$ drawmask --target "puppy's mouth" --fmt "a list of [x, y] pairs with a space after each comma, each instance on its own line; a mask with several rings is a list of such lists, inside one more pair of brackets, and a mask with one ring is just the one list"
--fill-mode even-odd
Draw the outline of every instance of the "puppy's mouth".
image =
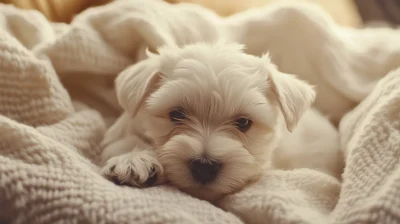
[[249, 183], [259, 178], [257, 178], [256, 166], [250, 166], [250, 164], [236, 163], [220, 163], [217, 161], [209, 161], [202, 158], [201, 161], [193, 160], [186, 161], [169, 159], [163, 164], [166, 177], [169, 183], [170, 184], [178, 188], [182, 191], [194, 197], [212, 202], [222, 198], [227, 195], [233, 194], [243, 189]]
[[215, 201], [220, 199], [229, 194], [227, 193], [223, 193], [217, 192], [213, 190], [206, 185], [199, 185], [195, 186], [187, 188], [180, 188], [180, 190], [196, 198], [208, 201]]
[[[218, 189], [217, 184], [196, 184], [190, 187], [178, 187], [180, 190], [190, 195], [199, 199], [204, 200], [211, 202], [215, 202], [225, 197], [226, 196], [234, 194], [241, 191], [242, 190], [247, 186], [247, 182], [246, 184], [239, 186], [222, 191], [220, 190], [223, 190], [219, 188]], [[255, 182], [249, 180], [248, 184]]]
[[182, 175], [182, 178], [186, 178], [190, 180], [190, 183], [183, 184], [181, 180], [172, 180], [168, 177], [168, 182], [182, 191], [196, 198], [212, 202], [216, 201], [228, 195], [230, 195], [240, 191], [248, 184], [246, 183], [239, 184], [235, 184], [235, 186], [226, 187], [221, 184], [220, 179], [223, 176], [218, 176], [214, 181], [205, 183], [200, 182], [195, 180], [190, 174], [185, 174], [187, 175]]
[[[237, 141], [225, 138], [219, 139], [209, 142], [209, 144], [213, 143], [213, 147], [208, 148], [208, 152], [204, 152], [204, 144], [196, 138], [184, 135], [179, 135], [159, 148], [157, 155], [160, 162], [164, 169], [164, 173], [170, 184], [189, 194], [194, 197], [209, 201], [213, 201], [241, 190], [246, 186], [248, 181], [253, 178], [254, 175], [258, 173], [259, 165], [251, 154]], [[230, 142], [229, 146], [225, 145]]]

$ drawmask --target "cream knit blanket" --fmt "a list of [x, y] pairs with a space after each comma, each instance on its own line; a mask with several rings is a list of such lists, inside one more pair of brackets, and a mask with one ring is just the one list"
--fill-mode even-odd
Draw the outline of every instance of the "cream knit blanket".
[[[316, 223], [400, 223], [400, 70], [393, 70], [400, 65], [400, 33], [393, 30], [354, 30], [337, 27], [320, 9], [305, 5], [262, 9], [223, 19], [202, 8], [188, 5], [172, 6], [160, 1], [120, 1], [102, 7], [90, 9], [77, 16], [71, 25], [50, 23], [37, 12], [20, 10], [6, 5], [0, 6], [0, 223]], [[259, 182], [234, 195], [227, 197], [216, 205], [190, 197], [172, 187], [164, 186], [141, 189], [117, 186], [98, 175], [96, 164], [101, 153], [98, 146], [106, 129], [122, 111], [115, 98], [112, 82], [116, 75], [130, 65], [143, 58], [143, 47], [155, 48], [166, 43], [184, 44], [189, 42], [213, 40], [221, 35], [227, 35], [248, 45], [249, 53], [259, 54], [270, 50], [273, 59], [282, 70], [294, 73], [316, 85], [319, 92], [316, 107], [338, 120], [346, 113], [340, 124], [341, 144], [346, 156], [346, 167], [341, 181], [320, 172], [304, 169], [289, 171], [272, 171], [265, 174]]]

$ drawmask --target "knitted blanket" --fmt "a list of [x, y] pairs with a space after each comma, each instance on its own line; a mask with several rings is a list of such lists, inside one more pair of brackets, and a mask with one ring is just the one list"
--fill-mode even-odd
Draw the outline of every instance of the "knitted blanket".
[[[39, 12], [21, 10], [7, 5], [0, 6], [0, 223], [316, 223], [400, 223], [400, 70], [395, 70], [400, 64], [400, 31], [386, 29], [372, 30], [356, 30], [338, 27], [322, 10], [310, 5], [279, 6], [253, 10], [223, 19], [202, 7], [189, 5], [170, 5], [161, 1], [125, 1], [121, 0], [102, 7], [89, 9], [79, 15], [68, 25], [48, 22]], [[261, 180], [238, 193], [227, 197], [214, 205], [189, 196], [169, 185], [140, 189], [114, 185], [99, 175], [97, 164], [101, 151], [99, 145], [106, 129], [122, 113], [114, 94], [113, 81], [117, 74], [144, 57], [144, 48], [155, 48], [164, 44], [183, 44], [191, 42], [214, 40], [222, 36], [247, 44], [249, 53], [260, 54], [269, 51], [273, 60], [281, 70], [294, 73], [316, 85], [318, 93], [316, 107], [338, 122], [342, 148], [345, 153], [346, 165], [341, 181], [315, 170], [269, 171]]]

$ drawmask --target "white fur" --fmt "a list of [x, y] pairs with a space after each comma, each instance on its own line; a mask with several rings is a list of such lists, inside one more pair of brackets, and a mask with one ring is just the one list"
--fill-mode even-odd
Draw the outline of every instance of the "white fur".
[[285, 133], [281, 140], [278, 148], [274, 150], [272, 162], [275, 168], [289, 170], [299, 168], [308, 168], [318, 170], [339, 178], [344, 164], [343, 156], [339, 144], [339, 134], [336, 128], [329, 122], [328, 118], [324, 117], [321, 113], [314, 109], [309, 109], [304, 115], [298, 124], [298, 126], [293, 133]]
[[[221, 42], [216, 44], [198, 43], [182, 47], [170, 46], [158, 49], [159, 55], [153, 55], [123, 72], [116, 80], [117, 94], [120, 103], [126, 111], [107, 133], [104, 142], [105, 150], [103, 156], [105, 163], [103, 174], [108, 177], [117, 176], [119, 180], [124, 180], [126, 184], [142, 186], [149, 171], [155, 167], [160, 177], [158, 183], [165, 179], [181, 189], [197, 197], [209, 200], [214, 200], [222, 196], [239, 190], [259, 177], [265, 167], [271, 167], [271, 154], [278, 146], [283, 134], [292, 135], [288, 132], [294, 129], [305, 111], [310, 107], [315, 97], [315, 92], [311, 86], [289, 74], [280, 73], [266, 56], [258, 57], [243, 53], [242, 45]], [[223, 167], [216, 180], [206, 185], [198, 184], [192, 177], [188, 167], [188, 160], [205, 156], [221, 163]], [[183, 124], [178, 126], [169, 120], [169, 112], [178, 107], [184, 107], [187, 117]], [[238, 131], [234, 125], [234, 120], [244, 116], [254, 121], [252, 126], [245, 134]], [[291, 156], [290, 152], [286, 150], [281, 155]], [[150, 152], [154, 152], [154, 159], [149, 159]], [[306, 151], [302, 159], [307, 164]], [[305, 130], [299, 127], [295, 130]], [[110, 173], [110, 167], [115, 168]]]

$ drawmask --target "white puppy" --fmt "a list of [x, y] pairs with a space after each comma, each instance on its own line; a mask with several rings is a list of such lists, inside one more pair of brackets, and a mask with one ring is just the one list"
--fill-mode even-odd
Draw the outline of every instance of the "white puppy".
[[[315, 92], [311, 86], [291, 75], [279, 72], [267, 56], [257, 57], [243, 53], [241, 45], [225, 43], [210, 44], [200, 43], [181, 47], [166, 47], [159, 49], [159, 55], [153, 55], [124, 71], [116, 80], [117, 95], [120, 103], [126, 111], [105, 135], [102, 174], [118, 183], [142, 187], [167, 180], [185, 192], [202, 199], [213, 200], [241, 189], [247, 184], [258, 179], [264, 168], [274, 164], [280, 168], [299, 168], [285, 158], [293, 159], [288, 149], [282, 149], [282, 153], [276, 154], [277, 162], [271, 160], [273, 150], [278, 148], [283, 134], [287, 135], [295, 128], [304, 112], [309, 109], [315, 97]], [[329, 173], [336, 172], [336, 167], [314, 163], [310, 167], [320, 169]], [[319, 145], [319, 155], [336, 155], [338, 149], [335, 144], [327, 154]], [[334, 135], [328, 138], [337, 138], [335, 131], [327, 121], [322, 123]], [[306, 153], [299, 158], [303, 160], [299, 165], [306, 168], [308, 159]], [[323, 136], [317, 130], [312, 132], [311, 136], [319, 138]], [[304, 149], [293, 142], [296, 154]], [[323, 146], [327, 143], [322, 139], [317, 141]], [[297, 136], [294, 141], [301, 142]]]

